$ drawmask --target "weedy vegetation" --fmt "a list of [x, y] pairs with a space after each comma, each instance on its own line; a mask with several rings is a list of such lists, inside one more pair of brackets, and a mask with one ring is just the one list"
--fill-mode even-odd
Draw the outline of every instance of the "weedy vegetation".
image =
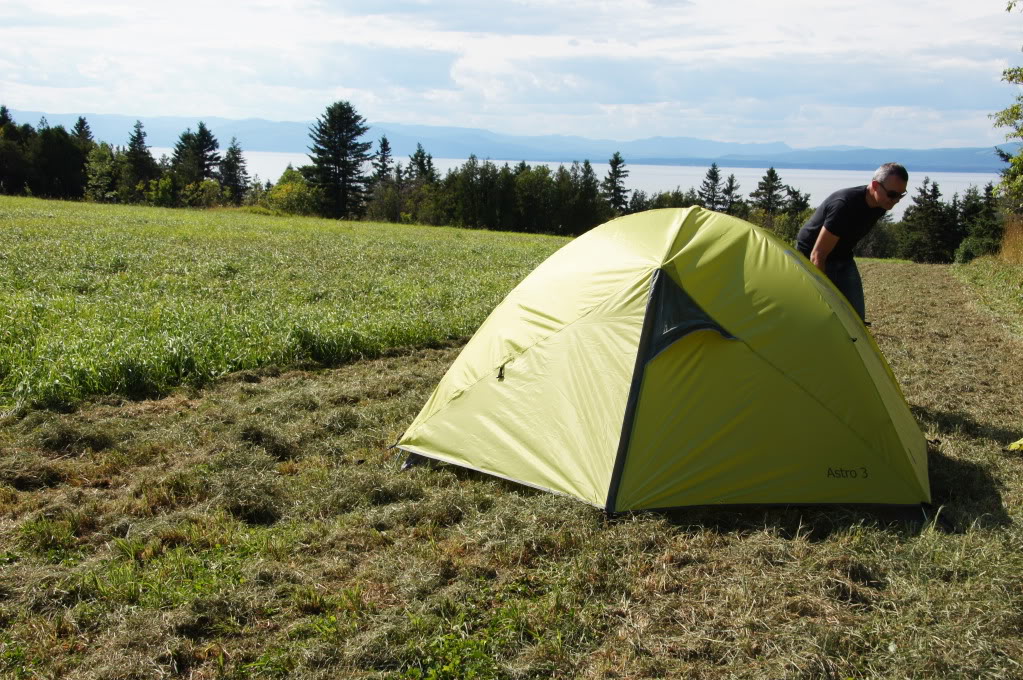
[[[131, 335], [136, 322], [166, 303], [187, 319], [191, 309], [222, 310], [221, 326], [234, 324], [225, 300], [250, 300], [273, 329], [313, 323], [317, 311], [360, 320], [356, 297], [368, 303], [359, 337], [378, 348], [313, 362], [309, 354], [276, 355], [260, 367], [224, 364], [199, 383], [161, 387], [152, 399], [119, 391], [81, 400], [86, 391], [64, 393], [55, 410], [37, 389], [0, 420], [0, 678], [125, 678], [1004, 678], [1023, 676], [1023, 456], [1005, 447], [1023, 435], [1023, 343], [978, 300], [983, 262], [953, 272], [948, 266], [879, 261], [863, 263], [872, 329], [928, 439], [934, 508], [929, 514], [857, 508], [760, 507], [697, 509], [609, 517], [580, 503], [442, 464], [399, 471], [400, 456], [389, 447], [420, 408], [479, 318], [465, 309], [489, 306], [557, 242], [495, 234], [224, 215], [177, 213], [3, 199], [3, 227], [22, 248], [4, 242], [2, 293], [8, 306], [37, 301], [39, 319], [52, 319], [51, 306], [108, 294]], [[404, 327], [366, 282], [387, 286], [393, 270], [407, 301], [420, 300], [437, 333], [384, 344], [373, 332]], [[117, 253], [132, 275], [106, 267], [89, 275], [94, 292], [73, 294], [62, 288], [88, 261], [107, 262]], [[177, 274], [170, 263], [203, 273], [235, 262], [246, 280]], [[111, 331], [105, 361], [116, 362], [130, 344]], [[474, 270], [485, 304], [463, 290], [466, 264]], [[45, 336], [36, 338], [54, 365], [64, 362]], [[331, 304], [303, 303], [312, 288], [326, 292]], [[69, 263], [34, 274], [24, 261]], [[162, 215], [181, 224], [132, 224]], [[108, 330], [79, 320], [75, 328]], [[397, 270], [416, 261], [416, 275]], [[160, 277], [146, 275], [147, 257]], [[133, 342], [148, 342], [149, 326]], [[66, 224], [50, 231], [46, 218]]]
[[135, 399], [157, 397], [182, 384], [199, 386], [232, 371], [312, 362], [329, 366], [380, 354], [395, 348], [435, 346], [470, 334], [510, 288], [565, 241], [559, 238], [411, 226], [399, 229], [379, 224], [260, 216], [238, 211], [194, 211], [0, 198], [0, 408], [69, 408], [86, 396], [113, 394]]

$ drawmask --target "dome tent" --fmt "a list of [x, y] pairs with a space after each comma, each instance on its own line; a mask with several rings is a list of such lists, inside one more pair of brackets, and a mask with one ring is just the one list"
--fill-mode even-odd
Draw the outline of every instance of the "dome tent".
[[612, 512], [713, 504], [818, 503], [916, 504], [930, 500], [925, 441], [880, 350], [842, 294], [803, 256], [770, 234], [742, 220], [699, 208], [652, 210], [613, 220], [568, 243], [528, 275], [495, 309], [464, 348], [396, 446], [410, 453], [462, 466], [579, 499]]

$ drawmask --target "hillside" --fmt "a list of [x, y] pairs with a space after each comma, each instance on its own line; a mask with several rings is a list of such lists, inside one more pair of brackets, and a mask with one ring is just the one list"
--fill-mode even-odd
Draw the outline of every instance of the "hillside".
[[[2, 198], [0, 232], [22, 246], [0, 257], [0, 293], [45, 321], [48, 299], [79, 304], [131, 289], [142, 306], [175, 294], [184, 307], [215, 299], [225, 328], [263, 293], [276, 302], [252, 314], [267, 321], [305, 308], [308, 324], [322, 299], [350, 324], [362, 323], [348, 299], [376, 304], [379, 289], [406, 291], [412, 272], [444, 271], [428, 285], [436, 333], [355, 354], [274, 358], [147, 398], [93, 397], [51, 410], [23, 405], [0, 418], [0, 677], [445, 678], [728, 678], [1019, 677], [1023, 643], [1023, 457], [1004, 448], [1023, 434], [1023, 341], [945, 266], [867, 260], [862, 267], [874, 333], [928, 439], [934, 506], [932, 513], [840, 507], [709, 508], [611, 518], [581, 503], [444, 465], [398, 472], [399, 456], [389, 447], [415, 415], [455, 355], [478, 310], [448, 313], [499, 295], [561, 241], [520, 235], [149, 209], [104, 207]], [[364, 340], [398, 323], [357, 325]], [[61, 262], [67, 271], [53, 281], [42, 275]], [[319, 328], [324, 338], [343, 337], [328, 325]], [[164, 247], [182, 254], [168, 265]], [[462, 294], [467, 278], [481, 283]], [[380, 319], [394, 310], [372, 307]]]

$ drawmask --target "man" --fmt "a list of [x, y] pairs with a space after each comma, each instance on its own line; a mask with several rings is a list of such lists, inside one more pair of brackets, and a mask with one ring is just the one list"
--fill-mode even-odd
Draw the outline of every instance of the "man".
[[845, 296], [861, 318], [865, 320], [865, 304], [861, 278], [853, 258], [853, 251], [858, 242], [866, 235], [887, 211], [893, 209], [896, 203], [905, 196], [908, 183], [908, 172], [901, 164], [886, 163], [878, 168], [869, 184], [836, 191], [823, 201], [797, 235], [797, 249], [825, 274]]

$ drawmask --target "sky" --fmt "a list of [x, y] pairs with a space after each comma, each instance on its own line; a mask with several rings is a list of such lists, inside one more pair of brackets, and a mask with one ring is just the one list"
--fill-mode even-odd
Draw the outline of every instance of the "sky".
[[896, 148], [987, 146], [1004, 141], [1004, 131], [993, 128], [989, 114], [1010, 105], [1021, 89], [1000, 81], [1003, 69], [1023, 63], [1023, 12], [1006, 13], [1004, 0], [945, 0], [841, 3], [816, 0], [629, 0], [614, 2], [575, 0], [407, 0], [368, 2], [333, 0], [185, 0], [154, 2], [143, 0], [0, 0], [0, 103], [19, 111], [313, 121], [333, 102], [347, 99], [367, 121], [480, 128], [515, 135], [559, 134], [618, 140], [676, 136], [739, 142], [784, 142], [797, 148], [844, 145]]

